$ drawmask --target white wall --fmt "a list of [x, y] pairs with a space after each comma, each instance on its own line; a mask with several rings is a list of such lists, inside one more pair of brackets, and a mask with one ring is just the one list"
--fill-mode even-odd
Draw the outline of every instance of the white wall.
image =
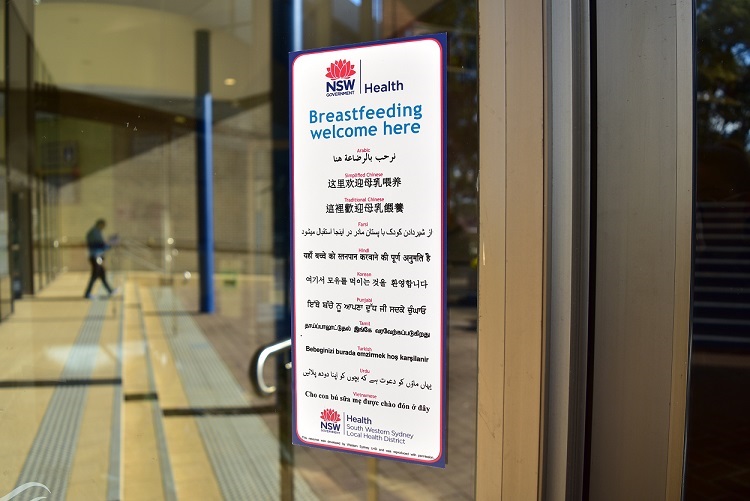
[[[187, 16], [151, 9], [106, 4], [66, 3], [39, 4], [35, 10], [36, 44], [41, 58], [47, 66], [56, 86], [102, 93], [188, 97], [194, 94], [195, 71], [194, 34], [201, 26]], [[212, 91], [216, 99], [233, 99], [267, 91], [270, 85], [270, 23], [263, 8], [252, 23], [252, 37], [246, 37], [247, 25], [240, 38], [230, 29], [212, 29]], [[232, 77], [238, 82], [232, 87], [224, 85], [224, 79]]]

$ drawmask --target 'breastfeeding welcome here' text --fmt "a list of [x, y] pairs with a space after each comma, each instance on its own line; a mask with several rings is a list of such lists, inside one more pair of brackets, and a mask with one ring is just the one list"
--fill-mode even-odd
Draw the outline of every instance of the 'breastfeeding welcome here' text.
[[[403, 105], [399, 103], [393, 103], [389, 106], [377, 108], [362, 106], [344, 110], [332, 111], [323, 111], [309, 110], [309, 124], [323, 124], [322, 128], [310, 129], [312, 140], [369, 137], [377, 136], [380, 132], [383, 135], [396, 135], [419, 134], [421, 127], [420, 122], [423, 116], [422, 105]], [[336, 125], [340, 123], [367, 121], [377, 120], [383, 120], [381, 128], [374, 124], [366, 125]]]

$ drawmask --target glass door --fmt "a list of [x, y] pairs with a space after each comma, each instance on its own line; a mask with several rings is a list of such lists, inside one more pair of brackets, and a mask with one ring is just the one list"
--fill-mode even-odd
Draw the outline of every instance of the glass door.
[[750, 12], [746, 5], [733, 2], [701, 0], [695, 2], [696, 24], [696, 87], [695, 116], [696, 138], [695, 232], [693, 274], [694, 288], [687, 444], [685, 490], [685, 500], [750, 497], [750, 486], [746, 473], [750, 464], [745, 438], [750, 427], [750, 416], [746, 389], [750, 383], [750, 318], [749, 273], [750, 173], [748, 111], [750, 100], [746, 85], [750, 78], [750, 60], [747, 45], [750, 34], [746, 27]]
[[[40, 290], [15, 302], [15, 312], [0, 327], [0, 421], [0, 498], [95, 499], [474, 499], [476, 449], [478, 166], [477, 57], [477, 10], [474, 1], [327, 0], [287, 2], [297, 9], [276, 9], [281, 2], [241, 0], [140, 2], [136, 0], [81, 2], [47, 0], [7, 5], [15, 24], [32, 42], [30, 49], [10, 42], [8, 58], [30, 58], [38, 68], [25, 90], [34, 96], [33, 152], [18, 178], [45, 195], [37, 205], [40, 257], [30, 243], [10, 244], [14, 258], [40, 263], [50, 280], [40, 280]], [[275, 135], [274, 102], [287, 99], [287, 85], [278, 85], [274, 49], [290, 46], [289, 35], [308, 48], [438, 32], [448, 32], [448, 175], [449, 385], [448, 468], [444, 470], [288, 445], [283, 394], [257, 392], [247, 374], [253, 354], [290, 336], [283, 332], [287, 257], [278, 248], [279, 208], [289, 203], [276, 159], [288, 157], [288, 143]], [[212, 153], [213, 210], [208, 213], [198, 210], [206, 187], [199, 174], [201, 147]], [[201, 273], [206, 251], [199, 228], [202, 217], [213, 224], [213, 274]], [[11, 226], [32, 231], [32, 206], [12, 203]], [[210, 95], [210, 144], [198, 130], [207, 113], [202, 95]], [[278, 385], [273, 356], [263, 370], [268, 385]], [[207, 289], [213, 297], [214, 312], [202, 311]], [[281, 34], [276, 26], [293, 26]]]

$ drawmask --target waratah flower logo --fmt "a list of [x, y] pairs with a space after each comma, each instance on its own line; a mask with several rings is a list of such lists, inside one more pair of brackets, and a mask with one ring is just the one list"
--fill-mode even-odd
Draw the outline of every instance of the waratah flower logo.
[[321, 414], [321, 420], [329, 422], [337, 422], [341, 421], [341, 417], [340, 417], [339, 413], [334, 410], [330, 409], [324, 409]]
[[347, 60], [338, 60], [340, 61], [335, 61], [327, 68], [327, 72], [326, 77], [333, 80], [349, 78], [355, 74], [354, 66]]

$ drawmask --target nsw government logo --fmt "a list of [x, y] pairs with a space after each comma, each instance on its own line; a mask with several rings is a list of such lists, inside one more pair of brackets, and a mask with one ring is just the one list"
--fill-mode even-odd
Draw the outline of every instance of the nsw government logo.
[[341, 96], [354, 94], [354, 89], [356, 80], [350, 77], [356, 74], [355, 67], [350, 61], [342, 59], [331, 63], [327, 70], [326, 77], [331, 80], [326, 83], [326, 96], [329, 97]]
[[320, 427], [322, 431], [329, 433], [340, 433], [341, 427], [341, 418], [338, 412], [332, 409], [326, 409], [322, 411], [320, 416], [321, 420]]

